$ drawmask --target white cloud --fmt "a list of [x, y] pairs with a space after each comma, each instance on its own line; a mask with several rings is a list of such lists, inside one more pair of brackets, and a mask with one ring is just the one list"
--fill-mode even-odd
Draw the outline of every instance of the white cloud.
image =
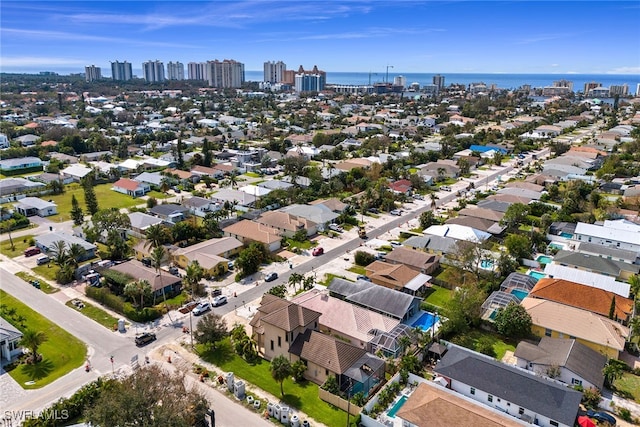
[[624, 66], [622, 67], [618, 67], [613, 69], [606, 72], [606, 74], [640, 74], [640, 66]]

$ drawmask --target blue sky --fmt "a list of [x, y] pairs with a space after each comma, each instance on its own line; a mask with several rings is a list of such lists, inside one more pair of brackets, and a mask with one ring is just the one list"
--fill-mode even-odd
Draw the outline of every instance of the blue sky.
[[117, 1], [15, 2], [3, 0], [0, 4], [0, 70], [4, 72], [34, 72], [49, 70], [63, 73], [84, 72], [84, 65], [100, 65], [105, 75], [110, 75], [109, 60], [129, 60], [137, 75], [144, 60], [195, 62], [217, 59], [234, 59], [244, 63], [246, 70], [261, 70], [264, 60], [283, 60], [290, 69], [315, 66], [327, 71], [383, 71], [391, 64], [394, 72], [505, 73], [589, 73], [640, 74], [640, 4], [636, 1], [534, 1], [343, 1], [335, 0], [315, 1], [301, 0], [273, 1]]

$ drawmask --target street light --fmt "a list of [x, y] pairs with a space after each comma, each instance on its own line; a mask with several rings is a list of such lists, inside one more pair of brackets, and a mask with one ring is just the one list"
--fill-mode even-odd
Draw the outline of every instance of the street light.
[[391, 65], [387, 65], [386, 68], [385, 83], [388, 83], [388, 72], [389, 68], [395, 68]]
[[347, 403], [348, 401], [347, 410], [347, 427], [349, 427], [350, 409], [350, 395], [352, 388], [352, 379], [348, 377], [349, 385], [347, 392]]

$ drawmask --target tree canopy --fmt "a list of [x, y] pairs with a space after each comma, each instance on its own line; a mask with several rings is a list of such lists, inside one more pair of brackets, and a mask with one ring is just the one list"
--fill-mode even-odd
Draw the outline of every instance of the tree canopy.
[[513, 338], [523, 338], [530, 335], [532, 323], [531, 317], [522, 305], [511, 302], [504, 308], [500, 308], [497, 312], [494, 321], [497, 331], [502, 335]]
[[226, 323], [222, 317], [216, 314], [211, 313], [204, 316], [198, 323], [193, 335], [197, 343], [212, 346], [214, 349], [216, 343], [224, 338], [228, 335]]

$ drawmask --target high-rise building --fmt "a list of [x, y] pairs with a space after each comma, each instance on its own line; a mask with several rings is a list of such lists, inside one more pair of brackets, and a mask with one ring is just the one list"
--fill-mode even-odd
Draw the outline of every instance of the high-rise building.
[[553, 87], [560, 88], [568, 88], [569, 92], [573, 91], [573, 83], [574, 82], [563, 79], [562, 80], [554, 81], [553, 83]]
[[320, 91], [324, 90], [326, 82], [326, 72], [318, 69], [315, 64], [313, 70], [305, 70], [301, 65], [299, 68], [294, 77], [295, 89], [297, 92], [312, 91]]
[[184, 71], [184, 65], [180, 62], [172, 62], [170, 61], [167, 65], [167, 80], [185, 80]]
[[116, 81], [126, 81], [131, 80], [133, 76], [131, 63], [126, 61], [122, 62], [116, 61], [111, 62], [112, 75], [112, 79]]
[[407, 83], [406, 77], [405, 77], [401, 75], [394, 77], [394, 86], [397, 86], [406, 87]]
[[264, 82], [277, 83], [283, 82], [284, 74], [286, 70], [286, 64], [281, 61], [276, 62], [271, 60], [271, 62], [267, 61], [268, 62], [264, 62]]
[[432, 77], [432, 83], [437, 86], [439, 90], [442, 90], [445, 86], [445, 76], [443, 76], [439, 74], [438, 74]]
[[588, 95], [591, 89], [594, 89], [602, 86], [602, 84], [598, 82], [593, 81], [584, 84], [584, 95]]
[[208, 82], [209, 86], [220, 88], [237, 88], [241, 87], [245, 80], [245, 75], [244, 64], [234, 60], [228, 60], [226, 59], [222, 61], [217, 60], [209, 61], [205, 64], [205, 73], [204, 77]]
[[92, 66], [86, 66], [85, 69], [85, 78], [86, 82], [91, 82], [96, 80], [100, 80], [102, 78], [101, 73], [101, 68], [94, 65], [90, 65]]
[[610, 95], [611, 96], [619, 95], [620, 96], [627, 96], [629, 93], [629, 87], [626, 83], [622, 85], [611, 85], [609, 89]]
[[165, 81], [165, 77], [164, 66], [163, 62], [157, 60], [155, 61], [147, 61], [142, 64], [143, 74], [144, 79], [149, 83], [154, 83], [161, 82]]
[[206, 68], [206, 63], [189, 62], [188, 65], [188, 78], [191, 80], [207, 80], [205, 68]]

